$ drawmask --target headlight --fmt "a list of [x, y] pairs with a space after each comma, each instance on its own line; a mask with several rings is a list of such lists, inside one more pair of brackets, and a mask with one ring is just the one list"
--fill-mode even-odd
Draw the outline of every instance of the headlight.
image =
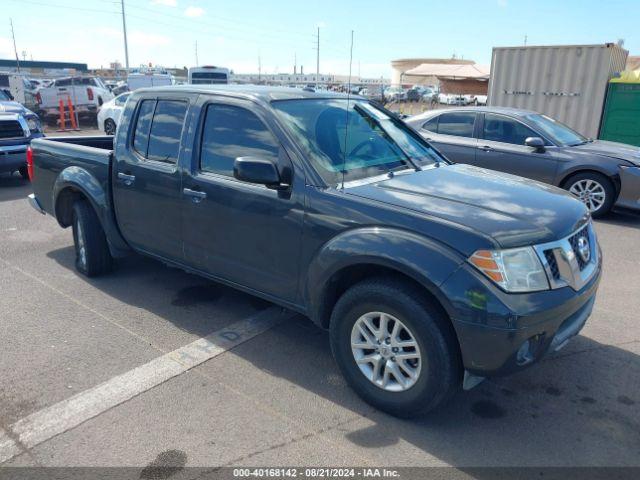
[[549, 285], [545, 271], [536, 253], [531, 247], [503, 250], [478, 250], [469, 258], [469, 262], [490, 279], [508, 292], [527, 292], [545, 290], [549, 289]]
[[27, 123], [30, 130], [30, 131], [34, 132], [38, 132], [40, 129], [40, 125], [39, 121], [35, 118], [29, 118], [28, 120], [27, 118]]

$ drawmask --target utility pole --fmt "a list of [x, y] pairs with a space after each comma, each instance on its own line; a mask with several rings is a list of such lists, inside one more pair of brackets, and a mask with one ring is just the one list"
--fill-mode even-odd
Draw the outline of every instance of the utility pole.
[[259, 53], [258, 58], [258, 84], [260, 84], [261, 80], [261, 57]]
[[16, 43], [13, 25], [12, 20], [12, 18], [10, 18], [11, 31], [12, 33], [13, 43], [15, 55], [17, 68], [17, 72], [20, 73], [20, 64]]
[[318, 26], [317, 29], [317, 67], [316, 71], [317, 73], [316, 80], [316, 84], [318, 83], [319, 79], [319, 69], [320, 49], [320, 26]]
[[525, 33], [524, 42], [524, 46], [527, 46], [527, 39], [528, 39], [526, 34]]
[[121, 0], [122, 18], [124, 38], [125, 56], [125, 64], [127, 72], [128, 74], [129, 68], [129, 57], [128, 50], [127, 33], [126, 26], [125, 9], [124, 0]]
[[196, 39], [195, 44], [195, 51], [196, 67], [199, 66], [198, 51], [198, 43]]

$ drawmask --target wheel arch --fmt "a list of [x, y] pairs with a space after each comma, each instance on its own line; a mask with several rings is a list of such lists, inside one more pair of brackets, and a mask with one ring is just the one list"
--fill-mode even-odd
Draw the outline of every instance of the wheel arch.
[[440, 243], [413, 233], [396, 229], [364, 228], [343, 233], [326, 244], [310, 264], [304, 293], [309, 317], [322, 328], [328, 328], [332, 310], [340, 296], [351, 286], [366, 278], [381, 277], [394, 277], [417, 287], [451, 319], [453, 307], [442, 293], [439, 287], [458, 267], [464, 260], [461, 256]]
[[55, 217], [61, 227], [66, 228], [72, 225], [73, 217], [73, 204], [79, 200], [86, 200], [91, 206], [95, 212], [105, 233], [110, 250], [113, 257], [122, 257], [128, 253], [129, 247], [120, 234], [111, 209], [107, 194], [98, 180], [85, 169], [75, 166], [70, 166], [61, 172], [56, 181], [53, 188], [53, 205]]
[[586, 173], [594, 173], [605, 177], [610, 180], [616, 192], [616, 198], [621, 189], [621, 184], [619, 174], [595, 167], [591, 166], [585, 166], [583, 167], [578, 167], [562, 173], [557, 185], [561, 188], [566, 189], [566, 184], [570, 178], [576, 175]]

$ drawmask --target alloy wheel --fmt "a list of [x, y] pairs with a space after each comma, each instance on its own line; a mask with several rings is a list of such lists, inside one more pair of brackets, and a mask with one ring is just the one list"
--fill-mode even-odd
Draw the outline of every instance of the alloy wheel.
[[418, 380], [422, 366], [422, 359], [418, 343], [409, 328], [397, 318], [384, 312], [370, 312], [359, 317], [352, 328], [351, 339], [351, 347], [354, 358], [361, 372], [375, 385], [387, 391], [394, 392], [404, 391], [412, 387]]
[[604, 187], [597, 181], [590, 179], [583, 179], [576, 182], [569, 188], [569, 192], [573, 194], [585, 204], [591, 213], [595, 212], [600, 209], [605, 202], [606, 198], [606, 193]]

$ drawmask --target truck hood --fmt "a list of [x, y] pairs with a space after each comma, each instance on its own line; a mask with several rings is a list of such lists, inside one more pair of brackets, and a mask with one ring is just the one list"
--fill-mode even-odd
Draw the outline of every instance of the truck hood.
[[589, 219], [588, 212], [584, 205], [565, 191], [552, 186], [515, 176], [462, 164], [455, 164], [432, 168], [406, 175], [397, 175], [393, 178], [348, 188], [346, 192], [360, 197], [389, 204], [423, 214], [427, 217], [436, 217], [442, 221], [452, 222], [491, 238], [502, 248], [507, 248], [549, 242], [568, 236]]
[[595, 140], [584, 144], [571, 147], [575, 151], [604, 156], [606, 157], [624, 160], [635, 166], [640, 166], [640, 147], [638, 147], [626, 144], [615, 142], [599, 140]]
[[0, 113], [13, 113], [20, 114], [26, 117], [31, 116], [35, 116], [35, 114], [31, 111], [18, 102], [12, 101], [2, 101], [0, 104]]

